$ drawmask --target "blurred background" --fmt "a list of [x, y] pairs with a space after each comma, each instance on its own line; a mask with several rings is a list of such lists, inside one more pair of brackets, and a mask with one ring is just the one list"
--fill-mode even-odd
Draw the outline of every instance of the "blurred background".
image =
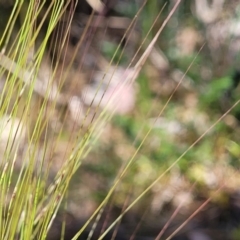
[[[134, 82], [122, 86], [126, 78], [134, 72], [134, 67], [175, 4], [175, 0], [161, 1], [123, 0], [91, 1], [79, 1], [74, 10], [71, 4], [54, 31], [48, 45], [48, 50], [39, 71], [39, 78], [51, 73], [49, 62], [60, 62], [54, 81], [57, 86], [61, 85], [61, 93], [70, 100], [68, 108], [60, 103], [51, 116], [51, 125], [47, 131], [49, 139], [55, 140], [55, 134], [60, 124], [64, 125], [63, 131], [54, 151], [49, 150], [48, 157], [54, 163], [49, 176], [53, 178], [64, 160], [66, 152], [71, 150], [71, 140], [82, 125], [84, 130], [104, 109], [112, 115], [112, 119], [105, 122], [99, 139], [93, 143], [91, 150], [74, 176], [67, 197], [67, 204], [63, 204], [48, 236], [49, 240], [60, 239], [61, 222], [66, 219], [66, 234], [64, 239], [71, 239], [105, 197], [117, 177], [134, 155], [134, 160], [121, 180], [104, 210], [92, 239], [98, 239], [98, 235], [123, 211], [160, 176], [164, 174], [147, 193], [121, 220], [105, 239], [135, 239], [144, 240], [156, 238], [175, 211], [176, 215], [170, 222], [161, 239], [165, 239], [195, 211], [203, 204], [209, 201], [172, 239], [178, 240], [240, 239], [240, 175], [239, 171], [240, 143], [240, 106], [236, 106], [232, 111], [226, 112], [239, 100], [240, 88], [240, 60], [239, 56], [240, 44], [240, 4], [237, 0], [182, 1], [171, 19], [163, 30], [149, 57]], [[0, 1], [0, 24], [4, 26], [13, 6], [12, 1]], [[70, 13], [73, 17], [67, 41], [64, 45], [61, 34], [67, 31]], [[121, 90], [109, 105], [108, 102], [121, 85]], [[88, 230], [78, 239], [88, 239]], [[90, 105], [90, 117], [83, 118]], [[227, 112], [224, 117], [216, 126], [211, 126]], [[39, 103], [40, 96], [37, 96], [33, 108]], [[65, 77], [64, 83], [60, 81], [63, 72]], [[9, 40], [14, 39], [14, 30]], [[39, 155], [43, 154], [39, 145]], [[2, 138], [1, 145], [6, 144]], [[4, 85], [3, 78], [0, 86]], [[144, 4], [142, 11], [138, 12]], [[33, 125], [35, 112], [33, 112]], [[207, 134], [201, 137], [207, 130]], [[175, 162], [174, 166], [167, 170]]]

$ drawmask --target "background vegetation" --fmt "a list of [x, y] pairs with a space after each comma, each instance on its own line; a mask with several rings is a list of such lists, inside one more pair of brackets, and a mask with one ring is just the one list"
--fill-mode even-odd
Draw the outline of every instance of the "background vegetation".
[[239, 59], [239, 5], [237, 1], [201, 1], [201, 6], [197, 1], [107, 1], [103, 3], [99, 1], [6, 1], [0, 0], [0, 86], [1, 90], [0, 117], [0, 159], [1, 163], [0, 192], [0, 239], [199, 239], [239, 239], [239, 181], [240, 130], [239, 125], [239, 82], [240, 78]]

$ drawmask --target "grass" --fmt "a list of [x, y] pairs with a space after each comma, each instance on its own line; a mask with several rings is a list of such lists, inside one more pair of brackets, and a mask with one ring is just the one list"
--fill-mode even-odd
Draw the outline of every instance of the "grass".
[[[70, 88], [77, 92], [79, 82], [72, 80], [70, 73], [77, 63], [84, 74], [83, 62], [87, 56], [86, 50], [91, 49], [90, 44], [99, 33], [96, 29], [100, 20], [95, 22], [93, 13], [89, 16], [82, 34], [74, 49], [65, 48], [70, 42], [71, 27], [77, 2], [69, 1], [31, 1], [17, 1], [9, 8], [5, 3], [0, 2], [11, 14], [0, 22], [4, 25], [0, 41], [0, 75], [3, 82], [0, 109], [1, 156], [0, 201], [0, 239], [46, 239], [55, 218], [60, 209], [68, 208], [68, 202], [71, 195], [71, 183], [82, 168], [86, 168], [88, 159], [95, 158], [92, 171], [103, 176], [110, 175], [110, 179], [104, 180], [105, 185], [102, 193], [97, 196], [98, 200], [93, 213], [78, 231], [72, 239], [77, 239], [92, 223], [96, 224], [109, 204], [117, 204], [122, 207], [121, 213], [104, 229], [98, 239], [102, 239], [117, 226], [130, 210], [142, 206], [139, 202], [149, 203], [154, 188], [158, 187], [161, 182], [168, 182], [172, 175], [181, 172], [192, 186], [204, 184], [205, 167], [200, 167], [206, 161], [211, 165], [214, 160], [214, 151], [218, 151], [225, 143], [234, 157], [239, 158], [239, 148], [237, 135], [226, 136], [230, 130], [225, 125], [224, 119], [232, 119], [231, 111], [238, 106], [240, 100], [235, 98], [235, 103], [231, 103], [223, 113], [213, 115], [200, 132], [197, 131], [194, 120], [182, 121], [182, 125], [186, 124], [186, 129], [192, 129], [191, 134], [185, 134], [186, 141], [172, 136], [166, 129], [160, 129], [164, 124], [162, 116], [167, 116], [170, 123], [181, 110], [181, 101], [177, 95], [188, 73], [198, 75], [190, 72], [195, 64], [204, 65], [203, 58], [205, 46], [203, 42], [194, 54], [185, 58], [187, 66], [167, 96], [161, 97], [150, 89], [152, 83], [147, 84], [148, 75], [140, 74], [154, 46], [159, 44], [159, 35], [167, 35], [164, 31], [168, 23], [173, 31], [176, 14], [186, 5], [179, 0], [173, 5], [164, 5], [160, 12], [155, 5], [146, 1], [139, 7], [118, 46], [113, 45], [115, 51], [109, 63], [100, 58], [99, 65], [104, 65], [105, 73], [95, 89], [94, 99], [99, 97], [99, 103], [90, 102], [89, 107], [79, 107], [80, 99], [75, 97], [74, 114], [72, 113], [73, 95], [64, 89]], [[114, 116], [117, 106], [114, 97], [102, 108], [106, 91], [101, 92], [102, 86], [110, 87], [114, 78], [107, 79], [107, 73], [117, 74], [119, 61], [124, 63], [128, 57], [121, 45], [132, 32], [136, 23], [142, 15], [146, 18], [146, 10], [154, 12], [156, 18], [144, 20], [143, 29], [144, 35], [135, 52], [127, 65], [130, 71], [122, 85], [117, 89], [120, 93], [124, 87], [130, 89], [135, 79], [139, 77], [140, 87], [139, 108], [133, 113], [138, 117]], [[227, 164], [224, 169], [234, 176], [225, 184], [224, 177], [229, 176], [224, 174], [222, 181], [217, 182], [203, 203], [177, 228], [165, 239], [171, 239], [227, 185], [232, 187], [237, 185], [238, 172]], [[207, 100], [211, 98], [213, 106], [225, 88], [225, 82], [221, 81], [218, 91], [208, 91], [203, 97], [203, 108], [207, 108]], [[104, 129], [110, 125], [114, 132], [126, 145], [117, 149], [120, 153], [117, 157], [115, 149], [119, 146], [113, 136], [108, 136]], [[166, 225], [166, 228], [179, 212], [184, 202], [179, 204], [172, 217]], [[119, 160], [118, 170], [114, 169], [117, 165], [108, 163], [114, 157]], [[64, 239], [66, 221], [63, 221], [61, 228], [62, 239]], [[183, 69], [185, 63], [174, 59], [176, 65]], [[221, 146], [215, 148], [210, 139], [215, 139]], [[109, 156], [103, 147], [104, 143], [111, 150]], [[88, 239], [95, 230], [93, 224]], [[161, 239], [163, 232], [160, 232], [156, 239]], [[79, 52], [82, 58], [76, 63]], [[112, 103], [116, 108], [109, 112]], [[107, 54], [112, 53], [112, 49], [106, 49]], [[92, 77], [87, 70], [88, 80]], [[199, 106], [193, 106], [197, 113]], [[113, 141], [112, 145], [103, 141]], [[160, 128], [155, 126], [161, 121]], [[68, 120], [74, 115], [74, 121]], [[87, 182], [82, 184], [87, 189]], [[226, 164], [220, 161], [219, 166]], [[169, 49], [169, 59], [172, 54]], [[149, 125], [149, 118], [153, 120]], [[161, 26], [159, 19], [163, 20]], [[237, 160], [232, 164], [237, 165]], [[218, 136], [216, 133], [219, 126]], [[219, 153], [220, 158], [224, 155]]]

